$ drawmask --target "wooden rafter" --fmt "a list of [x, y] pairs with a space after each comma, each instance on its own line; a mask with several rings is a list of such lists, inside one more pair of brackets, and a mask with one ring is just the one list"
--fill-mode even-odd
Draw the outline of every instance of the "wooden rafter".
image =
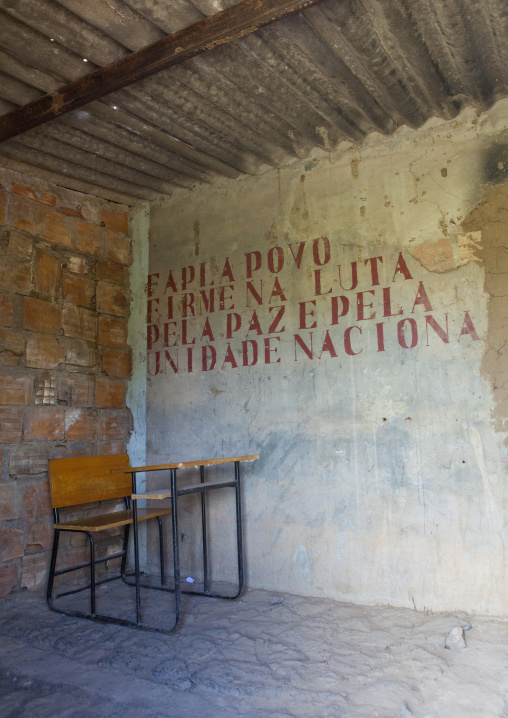
[[54, 93], [45, 95], [37, 100], [23, 106], [0, 118], [0, 142], [6, 140], [68, 112], [181, 62], [249, 34], [270, 23], [315, 4], [318, 0], [244, 0], [238, 4], [163, 38], [155, 43], [95, 71], [64, 86]]

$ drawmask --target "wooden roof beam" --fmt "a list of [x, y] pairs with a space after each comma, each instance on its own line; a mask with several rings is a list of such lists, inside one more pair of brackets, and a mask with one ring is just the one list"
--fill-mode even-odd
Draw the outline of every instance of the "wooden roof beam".
[[71, 82], [52, 94], [48, 94], [9, 113], [0, 118], [0, 142], [6, 140], [68, 112], [188, 59], [251, 33], [268, 24], [315, 4], [319, 0], [245, 0], [162, 39], [109, 65], [99, 68], [90, 74]]

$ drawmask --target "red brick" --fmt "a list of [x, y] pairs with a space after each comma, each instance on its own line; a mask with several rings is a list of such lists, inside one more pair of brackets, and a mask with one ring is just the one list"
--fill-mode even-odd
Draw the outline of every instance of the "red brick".
[[65, 402], [67, 406], [80, 407], [92, 407], [94, 403], [94, 376], [92, 375], [74, 373], [62, 377], [59, 384], [58, 397], [59, 401]]
[[17, 365], [25, 351], [25, 341], [23, 336], [0, 326], [0, 362], [4, 364], [13, 365]]
[[77, 408], [66, 409], [65, 416], [65, 437], [67, 441], [80, 440], [95, 440], [98, 428], [97, 413], [92, 410]]
[[121, 408], [125, 407], [126, 388], [125, 382], [121, 380], [110, 379], [105, 377], [97, 377], [96, 382], [96, 391], [95, 398], [97, 408]]
[[9, 520], [18, 519], [20, 516], [20, 500], [17, 482], [12, 482], [0, 481], [0, 520]]
[[129, 436], [131, 429], [131, 416], [130, 411], [126, 409], [127, 410], [107, 411], [104, 410], [100, 412], [99, 440], [105, 441], [126, 440]]
[[128, 216], [126, 212], [120, 212], [104, 209], [101, 211], [101, 220], [105, 227], [116, 232], [120, 232], [126, 234], [128, 233]]
[[124, 265], [130, 265], [132, 261], [131, 241], [122, 235], [107, 230], [105, 239], [104, 256], [105, 259], [111, 261]]
[[56, 206], [56, 197], [48, 193], [38, 191], [32, 188], [14, 182], [12, 188], [13, 193], [23, 196], [27, 198], [52, 207]]
[[5, 194], [0, 192], [0, 225], [4, 225], [5, 223]]
[[0, 564], [23, 556], [25, 543], [23, 531], [16, 529], [0, 528]]
[[64, 438], [64, 408], [57, 406], [32, 406], [26, 410], [24, 436], [26, 440], [60, 440]]
[[73, 441], [71, 442], [59, 443], [54, 448], [53, 458], [66, 458], [95, 455], [96, 453], [95, 442], [79, 441]]
[[0, 375], [0, 404], [5, 405], [9, 405], [22, 406], [30, 403], [32, 388], [32, 378], [28, 376], [14, 376]]
[[77, 209], [69, 207], [61, 207], [61, 211], [65, 216], [69, 216], [74, 217], [83, 218], [83, 215], [80, 209]]
[[98, 449], [97, 453], [100, 455], [106, 455], [121, 454], [126, 453], [126, 445], [125, 441], [105, 441], [98, 443]]
[[98, 344], [110, 347], [119, 348], [125, 348], [127, 344], [127, 322], [123, 319], [119, 319], [107, 316], [99, 316], [98, 335]]
[[44, 442], [24, 442], [19, 444], [10, 452], [9, 463], [9, 476], [13, 477], [27, 475], [44, 474], [48, 469], [48, 462], [51, 444]]
[[34, 271], [34, 291], [52, 298], [58, 297], [60, 279], [61, 263], [60, 258], [37, 248], [35, 252]]
[[98, 351], [96, 346], [84, 340], [73, 338], [68, 338], [66, 341], [66, 361], [67, 365], [73, 365], [83, 367], [93, 367], [98, 361]]
[[13, 223], [15, 228], [34, 234], [44, 239], [48, 242], [68, 247], [72, 246], [68, 223], [72, 221], [64, 217], [56, 210], [50, 207], [44, 206], [20, 196], [13, 196]]
[[90, 308], [95, 295], [95, 282], [88, 278], [75, 273], [65, 272], [62, 277], [62, 282], [63, 296], [65, 301], [89, 308]]
[[65, 359], [65, 348], [61, 345], [56, 337], [40, 334], [35, 334], [27, 338], [26, 362], [26, 366], [31, 368], [54, 369], [58, 367]]
[[52, 513], [49, 484], [49, 480], [40, 479], [34, 479], [18, 480], [21, 492], [21, 505], [20, 518], [34, 518], [46, 516], [50, 516]]
[[41, 517], [29, 518], [27, 522], [26, 541], [27, 542], [26, 549], [28, 551], [34, 551], [40, 549], [47, 551], [52, 548], [53, 534], [53, 516]]
[[95, 256], [101, 256], [103, 252], [104, 240], [104, 230], [99, 227], [92, 225], [85, 221], [77, 221], [76, 224], [73, 246], [75, 250], [87, 254], [91, 254]]
[[104, 260], [98, 260], [96, 267], [96, 274], [98, 278], [123, 287], [126, 287], [127, 269], [122, 265], [117, 263]]
[[12, 327], [14, 322], [14, 301], [12, 295], [0, 295], [0, 325], [8, 327]]
[[102, 347], [102, 369], [108, 376], [123, 378], [130, 378], [132, 371], [132, 356], [130, 350], [119, 350], [111, 349], [107, 347]]
[[15, 231], [10, 231], [9, 234], [8, 249], [7, 254], [13, 258], [20, 261], [29, 263], [32, 257], [33, 245], [33, 239]]
[[0, 291], [8, 292], [12, 294], [17, 294], [28, 295], [31, 291], [31, 261], [21, 260], [11, 256], [7, 256], [2, 258], [0, 265]]
[[62, 324], [65, 336], [75, 337], [84, 339], [95, 343], [97, 335], [97, 315], [90, 310], [85, 308], [72, 306], [66, 306], [62, 313]]
[[19, 567], [17, 563], [1, 566], [0, 567], [0, 599], [9, 596], [19, 580]]
[[23, 329], [45, 333], [54, 334], [58, 333], [61, 327], [61, 309], [48, 302], [31, 297], [27, 297], [24, 302], [23, 319]]
[[22, 571], [21, 588], [26, 588], [30, 591], [36, 591], [46, 585], [49, 568], [50, 554], [44, 551], [43, 553], [31, 554], [25, 556], [22, 561]]
[[18, 443], [21, 439], [23, 424], [23, 417], [24, 411], [23, 407], [11, 406], [0, 406], [0, 443], [11, 444]]
[[70, 255], [67, 261], [67, 269], [71, 272], [83, 275], [88, 273], [88, 271], [86, 258], [75, 255]]
[[97, 285], [97, 311], [106, 314], [118, 316], [126, 316], [128, 312], [128, 304], [125, 292], [118, 286], [99, 281]]

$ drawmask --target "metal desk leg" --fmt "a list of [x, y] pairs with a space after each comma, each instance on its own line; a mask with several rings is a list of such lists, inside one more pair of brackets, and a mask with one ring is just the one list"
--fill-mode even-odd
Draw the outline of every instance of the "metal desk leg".
[[[139, 554], [138, 520], [137, 505], [137, 499], [132, 499], [133, 521], [134, 552], [135, 570], [136, 609], [136, 622], [139, 626], [141, 619], [140, 581]], [[137, 492], [136, 487], [136, 477], [135, 473], [131, 473], [132, 481], [132, 492], [134, 496]]]
[[235, 461], [235, 480], [236, 484], [235, 488], [236, 496], [236, 513], [237, 535], [238, 572], [239, 582], [237, 597], [242, 593], [244, 578], [243, 555], [242, 524], [241, 501], [240, 476], [240, 463]]
[[173, 542], [174, 585], [175, 601], [175, 622], [173, 630], [176, 630], [180, 620], [181, 612], [181, 596], [180, 573], [179, 550], [178, 514], [177, 511], [177, 494], [176, 469], [171, 469], [171, 494], [172, 516]]
[[[206, 509], [206, 492], [202, 492], [201, 495], [202, 530], [202, 541], [203, 563], [203, 592], [208, 594], [208, 567], [207, 544], [207, 532]], [[200, 481], [203, 485], [205, 481], [205, 475], [204, 466], [200, 466]]]

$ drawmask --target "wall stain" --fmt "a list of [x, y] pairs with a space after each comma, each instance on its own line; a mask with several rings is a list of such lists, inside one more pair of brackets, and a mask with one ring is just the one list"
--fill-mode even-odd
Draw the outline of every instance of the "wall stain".
[[199, 256], [200, 246], [200, 223], [197, 219], [194, 223], [194, 252], [195, 256]]
[[359, 159], [355, 158], [356, 159], [352, 159], [350, 164], [352, 177], [356, 180], [359, 178]]
[[508, 447], [508, 273], [508, 181], [506, 183], [485, 188], [483, 198], [476, 207], [472, 209], [462, 223], [462, 228], [467, 232], [481, 232], [482, 242], [476, 248], [476, 255], [484, 267], [484, 290], [489, 296], [487, 307], [488, 317], [488, 326], [485, 338], [485, 348], [481, 366], [482, 375], [488, 380], [492, 388], [494, 403], [492, 415], [495, 430], [506, 434], [505, 443]]
[[409, 248], [410, 255], [429, 271], [439, 273], [444, 273], [452, 271], [472, 261], [480, 261], [476, 253], [481, 241], [481, 231], [465, 233], [445, 237], [433, 242], [424, 242], [414, 247]]

